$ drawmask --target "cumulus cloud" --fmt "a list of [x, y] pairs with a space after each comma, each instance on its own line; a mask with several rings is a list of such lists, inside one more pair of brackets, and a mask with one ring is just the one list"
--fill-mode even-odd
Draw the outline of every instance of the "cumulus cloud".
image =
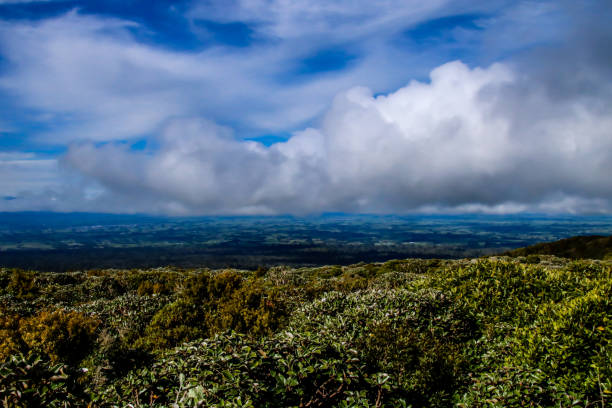
[[73, 146], [65, 158], [67, 163], [98, 181], [111, 191], [140, 196], [165, 203], [168, 209], [183, 213], [304, 213], [326, 211], [385, 212], [426, 211], [468, 211], [513, 212], [519, 210], [575, 211], [579, 207], [594, 211], [610, 211], [612, 160], [612, 113], [575, 100], [552, 101], [537, 84], [528, 90], [521, 75], [508, 66], [500, 64], [472, 69], [457, 60], [432, 70], [430, 82], [413, 82], [393, 93], [374, 97], [369, 89], [357, 87], [338, 95], [320, 127], [297, 132], [288, 141], [267, 147], [255, 142], [236, 140], [229, 129], [199, 120], [178, 120], [168, 126], [158, 139], [159, 149], [145, 154], [117, 145], [99, 147], [89, 144]]

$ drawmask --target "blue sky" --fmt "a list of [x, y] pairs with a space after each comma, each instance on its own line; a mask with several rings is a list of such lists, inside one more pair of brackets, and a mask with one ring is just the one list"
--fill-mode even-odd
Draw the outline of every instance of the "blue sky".
[[[578, 5], [568, 1], [345, 1], [263, 0], [146, 2], [142, 1], [0, 1], [0, 197], [0, 210], [148, 212], [173, 214], [365, 212], [610, 212], [610, 184], [605, 178], [610, 138], [604, 126], [611, 117], [606, 109], [610, 86], [609, 57], [603, 49], [611, 36], [606, 22], [611, 10], [606, 1], [587, 1]], [[490, 188], [504, 183], [511, 188]]]

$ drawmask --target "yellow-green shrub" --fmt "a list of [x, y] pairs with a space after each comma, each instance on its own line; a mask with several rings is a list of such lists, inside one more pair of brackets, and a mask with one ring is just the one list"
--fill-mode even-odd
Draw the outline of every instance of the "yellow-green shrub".
[[365, 361], [369, 367], [376, 367], [380, 371], [391, 375], [400, 387], [402, 393], [406, 395], [415, 406], [442, 406], [447, 405], [453, 390], [461, 376], [465, 358], [461, 355], [461, 345], [436, 336], [432, 333], [409, 327], [408, 325], [395, 325], [387, 321], [381, 321], [372, 326], [366, 336], [358, 340], [357, 347], [365, 352]]
[[100, 323], [97, 319], [72, 311], [56, 310], [45, 310], [36, 315], [22, 320], [20, 324], [21, 337], [27, 346], [33, 351], [43, 353], [49, 356], [52, 361], [63, 361], [71, 363], [75, 363], [79, 361], [89, 353], [96, 339], [95, 333]]
[[213, 276], [209, 281], [208, 288], [208, 299], [215, 300], [227, 299], [231, 297], [234, 292], [242, 286], [243, 280], [242, 275], [235, 271], [230, 270], [226, 270], [217, 275]]
[[18, 315], [9, 313], [5, 310], [0, 310], [0, 362], [5, 360], [12, 355], [18, 353], [23, 347], [19, 333], [19, 323], [21, 319]]
[[196, 304], [191, 300], [181, 298], [174, 302], [166, 305], [155, 314], [145, 331], [145, 335], [137, 341], [136, 346], [151, 350], [158, 350], [168, 348], [187, 341], [203, 336], [206, 330], [205, 323], [201, 306]]
[[369, 283], [368, 279], [358, 274], [350, 272], [347, 272], [340, 276], [335, 283], [335, 289], [339, 291], [349, 292], [353, 291], [360, 290], [367, 288]]
[[218, 303], [216, 313], [208, 313], [210, 331], [214, 332], [227, 329], [231, 329], [238, 332], [259, 335], [268, 334], [272, 332], [281, 324], [286, 312], [279, 289], [267, 287], [262, 279], [251, 279], [238, 289], [234, 291], [230, 299]]
[[137, 345], [149, 350], [158, 350], [170, 347], [201, 337], [211, 336], [219, 332], [230, 329], [238, 332], [259, 335], [270, 333], [280, 325], [286, 315], [286, 309], [279, 288], [266, 284], [263, 279], [253, 277], [245, 281], [240, 273], [228, 270], [216, 275], [201, 273], [186, 280], [185, 287], [178, 300], [165, 306], [156, 313], [145, 331], [145, 336], [138, 341]]
[[157, 294], [170, 294], [172, 289], [165, 284], [158, 282], [143, 281], [139, 285], [137, 289], [137, 294], [140, 296], [152, 295]]
[[30, 298], [36, 295], [38, 289], [34, 273], [16, 269], [11, 275], [10, 280], [7, 287], [8, 292], [19, 298]]
[[515, 365], [525, 365], [539, 368], [569, 391], [577, 391], [590, 392], [591, 396], [599, 395], [600, 380], [612, 378], [612, 354], [609, 347], [612, 342], [612, 314], [612, 284], [608, 282], [600, 282], [598, 286], [581, 296], [542, 308], [540, 317], [535, 325], [517, 329], [514, 354]]

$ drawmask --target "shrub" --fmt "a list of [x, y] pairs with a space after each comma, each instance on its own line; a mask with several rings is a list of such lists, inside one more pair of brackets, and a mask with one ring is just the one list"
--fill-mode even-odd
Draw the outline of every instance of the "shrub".
[[216, 313], [212, 311], [207, 316], [210, 335], [220, 331], [228, 329], [234, 330], [240, 333], [247, 333], [255, 335], [263, 335], [272, 333], [281, 325], [287, 314], [286, 306], [282, 299], [282, 294], [279, 289], [268, 288], [262, 279], [251, 279], [241, 287], [233, 292], [229, 299], [218, 303]]
[[78, 362], [90, 352], [96, 339], [96, 330], [100, 323], [97, 319], [75, 312], [58, 309], [42, 311], [37, 315], [22, 320], [20, 324], [21, 337], [25, 343], [32, 351], [46, 354], [54, 362], [61, 361], [73, 364]]
[[607, 282], [581, 296], [561, 302], [553, 306], [541, 309], [541, 315], [534, 325], [518, 329], [516, 334], [513, 359], [515, 365], [537, 369], [546, 375], [550, 383], [557, 384], [568, 393], [576, 395], [582, 394], [592, 401], [599, 398], [602, 385], [600, 380], [612, 378], [612, 353], [609, 348], [612, 343], [612, 330], [609, 326], [612, 322], [612, 284]]
[[246, 282], [238, 272], [225, 271], [213, 277], [207, 273], [199, 274], [187, 280], [186, 285], [178, 300], [165, 306], [156, 313], [145, 331], [145, 335], [138, 344], [150, 350], [160, 350], [180, 344], [184, 342], [211, 335], [229, 329], [242, 333], [261, 335], [270, 333], [280, 326], [287, 314], [286, 306], [282, 299], [282, 294], [278, 289], [266, 284], [263, 279], [253, 277]]
[[360, 339], [357, 347], [365, 352], [365, 361], [371, 369], [375, 367], [377, 371], [388, 373], [396, 383], [395, 392], [403, 396], [415, 406], [444, 406], [450, 403], [452, 395], [462, 374], [463, 367], [465, 363], [461, 351], [461, 347], [429, 333], [420, 331], [407, 325], [395, 325], [388, 321], [376, 322], [369, 329], [367, 335]]
[[171, 288], [166, 284], [158, 282], [143, 281], [139, 285], [137, 289], [137, 294], [140, 296], [144, 296], [162, 294], [171, 294]]
[[8, 311], [0, 309], [0, 361], [3, 361], [12, 355], [16, 354], [24, 348], [23, 343], [19, 334], [19, 327], [20, 319], [19, 315], [10, 313]]
[[6, 361], [0, 365], [0, 401], [5, 408], [31, 407], [40, 407], [63, 408], [87, 406], [88, 398], [79, 382], [80, 371], [62, 364], [53, 364], [48, 360], [42, 359], [36, 356], [13, 355]]
[[[451, 261], [406, 260], [383, 263], [307, 268], [274, 267], [266, 272], [212, 271], [129, 271], [113, 270], [65, 275], [31, 273], [4, 269], [0, 271], [0, 282], [17, 282], [0, 295], [0, 357], [9, 358], [0, 363], [0, 406], [58, 406], [109, 406], [255, 406], [434, 407], [609, 406], [612, 393], [612, 271], [609, 262], [571, 261], [543, 256], [538, 265], [500, 258]], [[62, 364], [78, 364], [92, 368], [84, 375]], [[86, 385], [89, 396], [80, 396], [78, 384]], [[71, 311], [62, 308], [69, 301]]]
[[531, 264], [539, 264], [541, 260], [539, 256], [535, 254], [531, 254], [526, 256], [526, 263]]
[[205, 321], [201, 305], [195, 303], [191, 300], [182, 298], [165, 306], [154, 315], [150, 323], [146, 329], [143, 337], [137, 341], [137, 347], [142, 347], [149, 350], [159, 350], [171, 347], [196, 338], [201, 337], [206, 333]]
[[208, 282], [207, 300], [226, 300], [232, 297], [233, 293], [241, 287], [243, 282], [243, 276], [237, 272], [230, 270], [226, 270], [217, 275], [213, 276]]
[[35, 296], [38, 292], [38, 287], [36, 283], [35, 274], [32, 272], [28, 272], [21, 270], [16, 269], [12, 273], [7, 288], [8, 292], [19, 298], [31, 298]]
[[115, 331], [110, 329], [103, 329], [98, 338], [97, 345], [98, 349], [92, 361], [99, 369], [92, 376], [92, 380], [99, 384], [105, 384], [122, 376], [131, 370], [144, 365], [151, 361], [152, 355], [142, 348], [135, 344], [130, 342]]
[[346, 272], [338, 278], [335, 283], [335, 289], [339, 291], [348, 292], [352, 292], [358, 290], [367, 289], [369, 280], [357, 273]]

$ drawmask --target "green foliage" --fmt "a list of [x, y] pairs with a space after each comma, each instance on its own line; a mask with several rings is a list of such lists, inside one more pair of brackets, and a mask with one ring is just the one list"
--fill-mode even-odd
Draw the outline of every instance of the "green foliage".
[[335, 282], [335, 290], [341, 291], [348, 292], [365, 289], [368, 287], [369, 280], [360, 273], [361, 271], [357, 272], [346, 272], [339, 277]]
[[155, 314], [152, 320], [146, 329], [144, 337], [138, 340], [137, 346], [143, 347], [150, 350], [156, 350], [168, 348], [175, 345], [204, 336], [207, 331], [201, 306], [185, 298], [176, 300], [176, 301], [165, 306]]
[[461, 348], [469, 341], [477, 337], [478, 332], [471, 313], [453, 302], [441, 292], [427, 290], [416, 293], [405, 289], [392, 291], [373, 290], [352, 293], [330, 292], [324, 297], [301, 308], [292, 318], [290, 324], [296, 332], [316, 334], [330, 343], [341, 343], [355, 352], [354, 356], [365, 364], [364, 377], [384, 373], [387, 379], [385, 391], [381, 395], [382, 399], [403, 400], [414, 406], [447, 406], [452, 396], [452, 391], [464, 372], [465, 360]]
[[[0, 295], [0, 395], [5, 406], [107, 406], [314, 407], [418, 407], [609, 406], [612, 402], [612, 275], [609, 261], [570, 261], [541, 254], [520, 259], [496, 258], [473, 260], [400, 260], [380, 263], [304, 268], [274, 267], [253, 272], [230, 270], [104, 270], [58, 274], [1, 270], [0, 279], [8, 287]], [[72, 369], [77, 363], [89, 371]]]
[[517, 329], [514, 339], [516, 352], [513, 359], [517, 366], [525, 366], [537, 369], [544, 373], [569, 394], [574, 396], [585, 395], [592, 400], [597, 399], [600, 392], [601, 379], [612, 380], [612, 351], [610, 347], [612, 340], [612, 331], [610, 311], [612, 307], [612, 281], [607, 281], [581, 296], [575, 297], [541, 309], [537, 320], [534, 324]]
[[166, 294], [170, 294], [172, 289], [163, 283], [157, 282], [144, 281], [139, 284], [137, 291], [138, 295], [143, 296], [149, 295]]
[[5, 408], [29, 407], [72, 407], [83, 406], [88, 397], [84, 391], [78, 380], [83, 372], [61, 364], [53, 364], [47, 360], [42, 359], [36, 356], [25, 357], [21, 355], [14, 355], [0, 365], [0, 401]]
[[243, 276], [233, 271], [224, 271], [213, 276], [206, 272], [197, 274], [186, 281], [185, 286], [177, 300], [165, 306], [155, 314], [145, 332], [145, 336], [139, 340], [138, 345], [150, 350], [160, 350], [202, 337], [209, 336], [227, 329], [232, 329], [242, 333], [257, 335], [269, 334], [281, 324], [286, 311], [278, 289], [266, 284], [263, 279], [254, 277], [245, 281]]
[[[550, 269], [513, 263], [482, 261], [443, 275], [435, 275], [426, 283], [447, 291], [455, 299], [473, 310], [481, 311], [478, 317], [485, 330], [487, 344], [473, 350], [481, 355], [474, 372], [472, 391], [462, 397], [465, 406], [512, 406], [519, 403], [526, 406], [564, 406], [593, 403], [604, 404], [612, 388], [610, 383], [612, 362], [610, 347], [612, 340], [610, 325], [612, 315], [610, 267], [602, 264], [582, 261], [569, 263], [564, 269]], [[496, 401], [488, 405], [487, 400]]]
[[234, 290], [230, 297], [216, 302], [216, 308], [211, 309], [206, 319], [209, 323], [209, 335], [219, 331], [229, 329], [258, 336], [272, 333], [281, 326], [288, 313], [282, 295], [281, 289], [269, 287], [262, 279], [250, 279]]

